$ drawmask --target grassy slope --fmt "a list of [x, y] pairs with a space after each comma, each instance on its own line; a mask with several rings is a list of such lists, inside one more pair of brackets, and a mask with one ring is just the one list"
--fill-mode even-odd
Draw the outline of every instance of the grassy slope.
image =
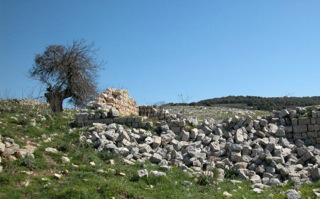
[[[216, 107], [204, 107], [200, 108], [196, 106], [165, 106], [165, 109], [169, 109], [170, 113], [175, 113], [175, 114], [179, 113], [182, 114], [187, 117], [197, 117], [198, 121], [202, 121], [205, 119], [210, 119], [212, 118], [216, 120], [222, 120], [229, 117], [233, 117], [236, 115], [244, 117], [246, 117], [250, 115], [251, 117], [256, 118], [260, 116], [270, 115], [270, 112], [264, 111], [253, 110], [249, 110], [233, 108], [228, 107], [228, 108], [220, 106]], [[243, 113], [241, 116], [239, 113], [239, 111]]]
[[[109, 198], [113, 197], [118, 198], [223, 198], [223, 192], [227, 191], [232, 194], [234, 198], [285, 198], [285, 192], [290, 186], [271, 188], [258, 195], [252, 192], [250, 188], [251, 184], [245, 181], [240, 184], [234, 185], [227, 181], [204, 186], [197, 184], [197, 179], [188, 177], [185, 173], [175, 167], [167, 173], [167, 177], [155, 178], [157, 177], [151, 177], [139, 179], [136, 172], [143, 167], [155, 170], [159, 169], [157, 166], [147, 163], [143, 165], [138, 164], [134, 165], [128, 165], [122, 162], [120, 158], [108, 153], [97, 153], [92, 147], [82, 143], [79, 140], [79, 134], [86, 132], [86, 129], [77, 129], [71, 134], [68, 133], [69, 129], [68, 124], [72, 119], [72, 114], [70, 111], [60, 115], [53, 115], [52, 120], [48, 119], [38, 123], [36, 128], [29, 126], [30, 118], [37, 118], [40, 112], [43, 116], [48, 111], [42, 108], [36, 109], [20, 106], [13, 102], [10, 103], [1, 101], [0, 107], [15, 107], [11, 114], [6, 110], [0, 114], [0, 134], [4, 136], [11, 136], [21, 147], [28, 141], [38, 146], [34, 154], [35, 158], [30, 158], [20, 159], [14, 162], [7, 162], [3, 159], [4, 170], [0, 175], [0, 198]], [[320, 186], [319, 182], [311, 185], [306, 185], [300, 189], [304, 197], [313, 197], [312, 188]], [[60, 153], [56, 154], [44, 152], [45, 147], [53, 147], [58, 149]], [[68, 174], [64, 174], [61, 179], [54, 178], [52, 174], [62, 172], [68, 170]], [[71, 162], [67, 164], [63, 164], [61, 160], [62, 155], [70, 158]], [[107, 163], [110, 158], [115, 159], [115, 164], [113, 165]], [[184, 181], [192, 182], [191, 186], [184, 185]], [[91, 161], [95, 162], [97, 166], [89, 166]], [[50, 142], [44, 142], [48, 137], [52, 137]], [[119, 176], [120, 172], [126, 173], [126, 176]], [[105, 173], [98, 172], [99, 169], [104, 169]], [[10, 118], [16, 116], [18, 120]], [[27, 182], [29, 182], [28, 186], [23, 185]], [[78, 165], [76, 167], [71, 164]]]

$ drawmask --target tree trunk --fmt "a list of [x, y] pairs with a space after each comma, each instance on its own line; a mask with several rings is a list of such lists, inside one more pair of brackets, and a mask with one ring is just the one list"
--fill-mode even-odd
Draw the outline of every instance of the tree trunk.
[[47, 101], [50, 105], [51, 110], [54, 112], [63, 112], [63, 103], [64, 97], [63, 99], [63, 94], [62, 94], [59, 92], [47, 92], [45, 95], [45, 96], [47, 99]]

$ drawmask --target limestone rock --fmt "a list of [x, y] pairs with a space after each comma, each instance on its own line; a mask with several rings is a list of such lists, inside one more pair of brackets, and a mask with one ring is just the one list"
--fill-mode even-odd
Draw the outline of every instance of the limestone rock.
[[301, 196], [300, 192], [295, 190], [296, 189], [289, 189], [287, 192], [287, 199], [300, 199], [301, 197]]
[[320, 178], [320, 168], [312, 168], [311, 171], [311, 177], [315, 180], [319, 180]]
[[224, 196], [228, 198], [232, 197], [232, 194], [229, 193], [225, 191], [223, 192], [223, 196]]
[[45, 147], [45, 152], [52, 153], [58, 153], [58, 150], [56, 148], [48, 147], [46, 149]]
[[157, 153], [155, 153], [150, 159], [151, 162], [157, 164], [161, 162], [162, 158], [162, 156]]
[[61, 179], [62, 177], [62, 175], [57, 173], [55, 173], [54, 176], [56, 179]]
[[69, 163], [70, 161], [70, 159], [68, 157], [64, 156], [63, 155], [61, 159], [63, 163]]
[[148, 177], [148, 173], [147, 169], [141, 169], [143, 170], [138, 170], [138, 175], [140, 178], [144, 177]]
[[158, 171], [150, 171], [150, 176], [158, 177], [165, 176], [166, 176], [166, 173]]
[[236, 131], [235, 138], [235, 142], [238, 143], [242, 143], [244, 140], [244, 133], [243, 129], [239, 129]]

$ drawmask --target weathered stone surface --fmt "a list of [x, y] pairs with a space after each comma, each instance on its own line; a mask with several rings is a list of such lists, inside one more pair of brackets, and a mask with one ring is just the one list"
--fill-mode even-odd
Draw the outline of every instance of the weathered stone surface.
[[56, 148], [48, 147], [46, 149], [45, 147], [45, 152], [52, 153], [58, 153], [58, 150]]
[[70, 161], [70, 159], [68, 157], [64, 156], [62, 156], [61, 159], [63, 163], [69, 163]]
[[231, 196], [233, 195], [228, 192], [224, 191], [223, 193], [223, 197], [224, 196], [228, 198], [233, 197]]
[[242, 161], [242, 157], [240, 152], [231, 152], [231, 161], [237, 162], [241, 162]]
[[317, 180], [319, 180], [320, 178], [320, 168], [312, 168], [311, 171], [311, 175], [312, 179]]
[[220, 151], [220, 147], [219, 143], [213, 142], [212, 142], [209, 146], [212, 152], [215, 152]]
[[5, 144], [1, 142], [0, 143], [0, 153], [3, 153], [5, 149]]
[[306, 133], [308, 130], [307, 125], [295, 125], [297, 126], [293, 126], [293, 133]]
[[160, 154], [156, 153], [150, 158], [150, 160], [151, 162], [157, 164], [161, 162], [162, 158], [162, 156]]
[[279, 116], [281, 118], [285, 118], [283, 117], [289, 116], [290, 113], [289, 112], [287, 109], [284, 109], [280, 111]]
[[263, 190], [258, 188], [254, 188], [252, 191], [258, 194], [261, 194]]
[[143, 170], [138, 170], [138, 175], [140, 178], [144, 177], [148, 177], [148, 173], [147, 169], [141, 169]]
[[280, 180], [277, 178], [271, 178], [268, 183], [268, 185], [272, 186], [276, 186], [281, 184]]
[[301, 196], [300, 192], [294, 189], [289, 189], [287, 192], [287, 199], [300, 199], [301, 197]]
[[318, 189], [313, 189], [313, 192], [317, 199], [318, 198], [320, 197], [320, 188], [316, 188]]
[[279, 129], [277, 129], [276, 133], [275, 131], [275, 136], [280, 137], [285, 137], [286, 136], [285, 132], [285, 128], [282, 126], [280, 126]]
[[198, 133], [198, 129], [194, 128], [192, 129], [191, 130], [190, 135], [190, 139], [195, 139], [197, 137]]
[[114, 116], [125, 115], [123, 116], [137, 115], [139, 114], [139, 110], [137, 105], [134, 99], [130, 97], [128, 92], [127, 90], [115, 89], [107, 89], [105, 92], [100, 95], [96, 101], [98, 105], [95, 105], [104, 108], [108, 107], [112, 107], [114, 108], [111, 112]]
[[153, 170], [155, 171], [150, 171], [150, 176], [161, 177], [166, 176], [166, 173], [159, 171], [157, 171]]
[[161, 137], [157, 136], [154, 136], [153, 139], [153, 148], [158, 148], [161, 144]]
[[14, 154], [15, 153], [19, 150], [19, 146], [16, 144], [12, 144], [10, 147], [6, 147], [2, 155], [5, 157], [8, 157]]
[[181, 138], [181, 141], [189, 141], [189, 136], [190, 138], [189, 132], [182, 130], [180, 134]]
[[278, 131], [278, 126], [274, 124], [269, 124], [268, 127], [269, 127], [269, 131], [267, 132], [274, 134]]
[[320, 162], [320, 150], [316, 144], [320, 144], [320, 134], [315, 130], [320, 128], [317, 114], [313, 114], [313, 118], [305, 118], [300, 110], [293, 113], [289, 111], [284, 111], [282, 116], [276, 111], [272, 116], [260, 117], [256, 120], [237, 117], [227, 119], [220, 123], [207, 120], [190, 130], [189, 121], [175, 116], [169, 116], [165, 119], [158, 122], [156, 131], [157, 135], [140, 128], [129, 128], [116, 124], [98, 127], [94, 126], [89, 132], [88, 136], [79, 140], [90, 140], [99, 151], [103, 150], [118, 153], [125, 157], [126, 161], [131, 163], [148, 161], [166, 167], [176, 166], [191, 173], [198, 175], [209, 175], [215, 167], [224, 174], [224, 169], [235, 169], [240, 178], [249, 180], [255, 183], [255, 188], [262, 189], [263, 186], [277, 186], [289, 180], [297, 185], [314, 180], [320, 180], [319, 166]]
[[235, 138], [235, 142], [238, 143], [242, 143], [244, 140], [244, 131], [241, 127], [241, 129], [239, 129], [236, 131]]

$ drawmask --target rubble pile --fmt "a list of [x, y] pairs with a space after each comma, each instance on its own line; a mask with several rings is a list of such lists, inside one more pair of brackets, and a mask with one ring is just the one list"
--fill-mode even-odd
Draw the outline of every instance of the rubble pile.
[[92, 144], [99, 151], [107, 151], [121, 154], [127, 163], [142, 162], [147, 160], [164, 168], [169, 168], [174, 165], [193, 174], [205, 173], [211, 175], [215, 169], [219, 170], [222, 179], [226, 172], [235, 171], [238, 177], [252, 181], [256, 187], [274, 186], [291, 181], [298, 185], [304, 183], [320, 179], [320, 110], [311, 110], [304, 108], [296, 108], [273, 112], [272, 115], [255, 119], [248, 117], [234, 117], [226, 119], [219, 123], [214, 120], [206, 120], [199, 124], [170, 115], [170, 119], [161, 120], [157, 123], [155, 133], [141, 128], [132, 128], [119, 124], [114, 123], [110, 124], [94, 123], [87, 136], [81, 136], [81, 140]]

